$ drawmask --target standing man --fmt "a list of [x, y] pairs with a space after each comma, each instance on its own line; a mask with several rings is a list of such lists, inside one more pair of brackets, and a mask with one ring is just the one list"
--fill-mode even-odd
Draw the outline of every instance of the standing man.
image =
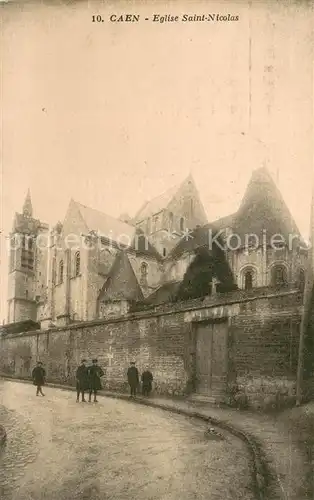
[[42, 361], [38, 361], [36, 366], [33, 370], [32, 372], [33, 384], [37, 387], [36, 396], [39, 396], [40, 393], [42, 396], [46, 396], [45, 395], [42, 391], [42, 387], [45, 383], [46, 372], [42, 365]]
[[139, 375], [138, 370], [135, 365], [135, 362], [131, 362], [129, 367], [127, 373], [128, 382], [130, 387], [130, 397], [134, 397], [136, 396], [136, 392], [139, 382]]
[[101, 378], [104, 374], [103, 370], [98, 366], [98, 360], [93, 358], [92, 362], [92, 366], [90, 366], [88, 370], [89, 382], [89, 402], [91, 402], [91, 397], [93, 392], [94, 394], [94, 402], [97, 403], [97, 391], [101, 390]]
[[88, 369], [86, 366], [86, 361], [84, 358], [81, 362], [81, 365], [77, 368], [76, 375], [77, 400], [75, 401], [79, 402], [80, 392], [82, 395], [82, 402], [86, 402], [85, 397], [85, 391], [87, 391], [89, 387]]
[[142, 374], [141, 378], [142, 380], [142, 391], [144, 396], [148, 397], [152, 389], [153, 376], [149, 369], [147, 368]]

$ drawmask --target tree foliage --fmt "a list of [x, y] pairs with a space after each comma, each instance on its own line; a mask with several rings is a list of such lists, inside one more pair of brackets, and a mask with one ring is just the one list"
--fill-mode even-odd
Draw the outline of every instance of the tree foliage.
[[177, 295], [177, 300], [186, 300], [194, 298], [203, 297], [211, 294], [211, 283], [214, 277], [218, 280], [217, 291], [221, 293], [233, 290], [237, 288], [229, 265], [225, 257], [224, 251], [217, 245], [214, 245], [210, 251], [208, 247], [200, 247], [195, 252], [196, 256], [188, 268], [185, 274]]

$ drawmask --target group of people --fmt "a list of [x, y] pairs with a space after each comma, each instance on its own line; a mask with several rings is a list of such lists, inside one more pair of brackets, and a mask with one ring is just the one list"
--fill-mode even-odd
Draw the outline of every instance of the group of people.
[[[91, 367], [86, 365], [86, 361], [84, 358], [76, 371], [76, 386], [77, 396], [76, 400], [78, 403], [81, 395], [82, 402], [86, 402], [85, 393], [88, 392], [89, 396], [88, 402], [91, 402], [92, 394], [94, 398], [93, 401], [97, 404], [97, 392], [102, 388], [101, 383], [101, 379], [104, 375], [104, 372], [98, 364], [98, 360], [93, 358]], [[36, 396], [40, 395], [45, 396], [41, 388], [45, 385], [46, 372], [41, 361], [37, 361], [37, 366], [33, 369], [32, 374], [33, 382], [36, 387]], [[130, 389], [130, 397], [134, 397], [136, 396], [140, 381], [139, 372], [135, 365], [135, 362], [131, 362], [127, 372], [127, 378]], [[148, 397], [152, 389], [153, 376], [148, 368], [143, 371], [141, 376], [142, 388], [142, 392], [144, 396]]]
[[85, 392], [89, 392], [89, 402], [91, 402], [92, 394], [94, 397], [94, 402], [97, 403], [97, 393], [101, 388], [101, 377], [105, 374], [99, 365], [98, 367], [98, 359], [92, 359], [92, 365], [88, 367], [86, 365], [86, 361], [87, 360], [83, 359], [80, 366], [77, 368], [76, 375], [76, 381], [77, 397], [76, 401], [79, 402], [80, 394], [82, 397], [82, 402], [86, 402], [85, 397]]
[[[135, 365], [135, 362], [131, 362], [130, 366], [127, 372], [128, 383], [130, 387], [130, 396], [135, 398], [138, 389], [140, 380], [139, 379], [139, 374], [138, 370]], [[142, 388], [142, 392], [144, 396], [148, 396], [152, 389], [153, 376], [148, 368], [141, 374]]]

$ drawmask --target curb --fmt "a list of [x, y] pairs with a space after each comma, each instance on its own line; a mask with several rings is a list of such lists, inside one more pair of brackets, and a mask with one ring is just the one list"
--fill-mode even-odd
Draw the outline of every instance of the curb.
[[[104, 397], [108, 397], [112, 399], [118, 399], [154, 408], [158, 408], [171, 413], [180, 414], [192, 418], [202, 420], [222, 429], [232, 434], [243, 441], [248, 449], [251, 460], [251, 471], [252, 487], [256, 500], [267, 500], [270, 496], [269, 488], [270, 486], [270, 479], [274, 477], [269, 468], [264, 456], [262, 443], [257, 440], [255, 436], [245, 432], [231, 424], [219, 420], [201, 413], [181, 408], [177, 408], [170, 405], [154, 402], [153, 400], [137, 399], [130, 399], [129, 395], [108, 392], [100, 390], [99, 395]], [[66, 391], [76, 392], [76, 387], [52, 383], [44, 384], [48, 387], [60, 389]], [[31, 380], [2, 376], [0, 377], [5, 380], [31, 384]], [[0, 427], [0, 444], [1, 442], [1, 425]]]
[[183, 415], [187, 417], [202, 420], [230, 433], [242, 440], [246, 445], [251, 458], [252, 472], [251, 470], [254, 493], [257, 500], [265, 500], [270, 497], [266, 495], [266, 489], [269, 484], [268, 477], [270, 477], [270, 473], [262, 457], [262, 446], [257, 442], [256, 438], [229, 424], [204, 414], [170, 406], [152, 401], [149, 401], [140, 399], [130, 400], [128, 396], [113, 394], [109, 394], [105, 393], [104, 396], [114, 399], [120, 399], [145, 406], [162, 409], [162, 410], [177, 414]]

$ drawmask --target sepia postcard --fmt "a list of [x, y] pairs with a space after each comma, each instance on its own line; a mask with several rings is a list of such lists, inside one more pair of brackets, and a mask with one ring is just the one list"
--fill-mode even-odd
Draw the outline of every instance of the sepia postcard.
[[0, 232], [0, 500], [314, 500], [314, 139], [314, 1], [267, 0], [0, 0], [1, 31], [0, 54], [1, 165]]

